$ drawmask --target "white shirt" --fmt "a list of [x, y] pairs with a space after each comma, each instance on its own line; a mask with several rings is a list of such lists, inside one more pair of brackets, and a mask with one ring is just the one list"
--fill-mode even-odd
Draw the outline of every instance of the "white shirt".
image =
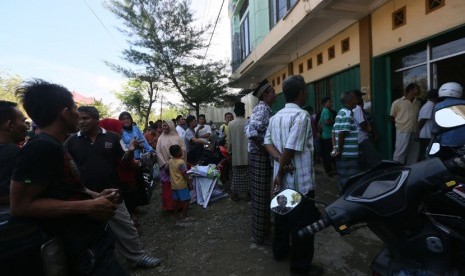
[[419, 138], [424, 138], [431, 139], [432, 135], [431, 134], [433, 126], [433, 112], [435, 104], [435, 103], [431, 101], [427, 101], [421, 108], [419, 112], [418, 122], [422, 119], [426, 119], [426, 121], [419, 134]]
[[[204, 141], [208, 142], [210, 140], [207, 138], [199, 138], [207, 133], [211, 135], [212, 133], [211, 127], [209, 125], [205, 124], [203, 128], [199, 131], [198, 132], [199, 139], [203, 140]], [[195, 129], [196, 132], [200, 126], [199, 124]]]
[[[313, 150], [313, 140], [310, 116], [305, 110], [301, 109], [298, 105], [291, 103], [287, 103], [283, 109], [270, 118], [269, 125], [264, 138], [264, 144], [271, 144], [275, 146], [278, 151], [282, 154], [284, 149], [290, 149], [295, 151], [294, 157], [292, 158], [291, 162], [295, 169], [292, 173], [287, 173], [283, 179], [283, 188], [289, 188], [294, 189], [306, 195], [310, 191], [314, 190]], [[279, 168], [279, 163], [274, 160], [274, 177], [276, 176]]]
[[184, 140], [185, 134], [186, 131], [179, 125], [176, 126], [176, 131], [177, 131], [179, 136], [180, 136], [182, 140]]
[[362, 130], [361, 126], [359, 125], [362, 124], [362, 123], [367, 121], [366, 120], [363, 110], [360, 105], [357, 105], [352, 111], [354, 120], [355, 120], [358, 133], [358, 142], [359, 144], [365, 140], [368, 139], [368, 133]]

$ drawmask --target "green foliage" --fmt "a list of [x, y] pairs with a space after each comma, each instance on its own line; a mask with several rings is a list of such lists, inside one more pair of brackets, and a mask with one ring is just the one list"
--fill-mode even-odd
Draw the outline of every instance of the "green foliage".
[[[113, 69], [129, 77], [145, 81], [149, 79], [155, 84], [162, 86], [168, 84], [178, 92], [186, 103], [198, 111], [200, 104], [213, 103], [219, 103], [224, 101], [226, 77], [223, 73], [224, 66], [219, 63], [203, 63], [198, 51], [206, 48], [204, 35], [209, 26], [204, 29], [195, 27], [192, 13], [187, 0], [110, 0], [109, 9], [123, 21], [126, 27], [122, 32], [127, 35], [130, 48], [123, 51], [123, 59], [136, 66], [138, 71], [128, 68], [108, 63]], [[209, 80], [201, 80], [205, 77]]]
[[12, 75], [5, 73], [0, 73], [0, 99], [3, 100], [19, 103], [19, 100], [15, 93], [16, 88], [20, 85], [23, 81], [20, 76], [16, 75]]
[[108, 118], [112, 117], [112, 113], [111, 108], [110, 106], [103, 103], [102, 99], [95, 99], [94, 97], [94, 102], [93, 106], [99, 111], [100, 117], [101, 118]]
[[152, 107], [157, 97], [158, 91], [158, 87], [156, 87], [150, 82], [145, 82], [138, 79], [130, 79], [127, 84], [123, 86], [123, 91], [115, 93], [117, 99], [119, 99], [128, 112], [132, 114], [134, 121], [141, 125], [148, 126], [148, 122], [150, 119], [150, 115], [152, 112]]
[[195, 108], [198, 115], [200, 106], [201, 105], [227, 105], [232, 103], [237, 98], [227, 93], [226, 86], [227, 75], [225, 72], [225, 64], [218, 62], [214, 63], [203, 65], [190, 66], [192, 67], [186, 75], [184, 79], [186, 87], [186, 94], [185, 101], [189, 102], [191, 106]]

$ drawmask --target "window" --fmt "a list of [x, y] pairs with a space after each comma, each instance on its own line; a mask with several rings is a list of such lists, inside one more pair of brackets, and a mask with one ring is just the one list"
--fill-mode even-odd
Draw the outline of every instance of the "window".
[[277, 80], [277, 85], [280, 85], [280, 77], [278, 75]]
[[299, 73], [300, 74], [304, 73], [303, 72], [303, 63], [301, 63], [298, 65]]
[[239, 18], [243, 19], [241, 18], [243, 18], [246, 11], [248, 7], [249, 3], [249, 1], [247, 0], [245, 0], [239, 12]]
[[426, 14], [427, 14], [436, 10], [444, 6], [445, 4], [445, 0], [425, 0], [426, 2]]
[[270, 10], [269, 8], [270, 16], [270, 29], [282, 18], [288, 13], [288, 11], [294, 7], [298, 1], [299, 0], [269, 0], [269, 4]]
[[307, 60], [307, 70], [311, 70], [313, 67], [313, 65], [312, 58], [308, 59]]
[[400, 27], [406, 24], [406, 6], [403, 7], [393, 12], [392, 17], [392, 21], [393, 29], [399, 28]]
[[286, 76], [285, 72], [282, 76], [282, 77], [283, 82], [286, 78]]
[[317, 56], [317, 65], [319, 65], [323, 64], [323, 53], [319, 53]]
[[272, 86], [275, 87], [275, 80], [273, 78], [272, 82]]
[[350, 39], [349, 37], [341, 41], [341, 52], [342, 54], [348, 52], [350, 49]]
[[240, 26], [240, 32], [241, 52], [241, 56], [242, 60], [245, 60], [250, 53], [251, 51], [250, 39], [249, 26], [249, 20], [248, 15], [247, 15], [242, 22]]
[[334, 45], [328, 48], [328, 60], [330, 60], [334, 58], [335, 58], [335, 47]]

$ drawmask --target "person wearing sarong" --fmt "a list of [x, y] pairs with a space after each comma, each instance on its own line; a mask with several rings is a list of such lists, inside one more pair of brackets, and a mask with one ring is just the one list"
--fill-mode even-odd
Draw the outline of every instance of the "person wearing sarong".
[[247, 147], [248, 149], [247, 137], [244, 129], [248, 122], [245, 116], [245, 110], [244, 103], [238, 101], [234, 106], [234, 111], [237, 118], [228, 123], [228, 149], [231, 154], [232, 172], [231, 190], [232, 194], [231, 199], [238, 202], [240, 193], [246, 193], [249, 200], [250, 197], [249, 192], [250, 188], [248, 172], [248, 154]]
[[341, 102], [343, 106], [337, 114], [333, 128], [333, 143], [334, 147], [333, 151], [336, 150], [334, 157], [336, 157], [336, 169], [339, 176], [339, 192], [343, 191], [349, 177], [359, 172], [358, 157], [358, 134], [357, 127], [352, 110], [357, 106], [357, 97], [354, 91], [346, 91], [341, 96]]
[[171, 145], [179, 145], [183, 152], [183, 159], [185, 159], [186, 153], [186, 148], [184, 143], [182, 139], [179, 135], [172, 121], [168, 120], [169, 121], [163, 121], [162, 127], [163, 131], [158, 140], [156, 148], [157, 155], [158, 159], [158, 163], [160, 168], [160, 173], [162, 189], [162, 209], [166, 211], [171, 211], [174, 207], [174, 203], [171, 186], [170, 179], [169, 169], [167, 165], [171, 157], [169, 150]]
[[270, 105], [275, 101], [275, 91], [267, 79], [259, 83], [258, 87], [254, 90], [253, 95], [259, 99], [259, 103], [254, 107], [248, 124], [246, 128], [246, 134], [249, 140], [248, 146], [249, 158], [249, 172], [252, 203], [252, 238], [256, 243], [261, 244], [270, 237], [270, 211], [269, 206], [271, 199], [271, 182], [272, 170], [270, 158], [263, 145], [264, 138], [272, 112]]

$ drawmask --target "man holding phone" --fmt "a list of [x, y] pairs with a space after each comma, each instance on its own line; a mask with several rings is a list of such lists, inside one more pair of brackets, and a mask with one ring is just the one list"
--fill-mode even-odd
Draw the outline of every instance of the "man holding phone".
[[[98, 192], [104, 189], [113, 188], [117, 189], [119, 186], [119, 181], [117, 171], [117, 164], [118, 160], [126, 161], [132, 159], [135, 145], [139, 141], [132, 140], [130, 144], [129, 149], [126, 153], [122, 148], [119, 142], [120, 138], [117, 134], [99, 127], [99, 112], [94, 106], [82, 106], [78, 108], [79, 114], [79, 132], [73, 135], [66, 141], [65, 145], [71, 155], [77, 164], [81, 175], [81, 181], [88, 188]], [[147, 268], [156, 266], [160, 263], [159, 259], [150, 256], [142, 247], [137, 231], [126, 207], [125, 203], [121, 200], [118, 205], [114, 217], [109, 220], [108, 224], [115, 235], [117, 250], [135, 267]]]
[[63, 148], [63, 144], [68, 134], [76, 131], [78, 122], [78, 114], [71, 92], [62, 86], [39, 80], [34, 80], [21, 85], [17, 92], [21, 97], [24, 108], [29, 116], [37, 125], [42, 132], [28, 141], [16, 156], [15, 167], [10, 186], [11, 212], [13, 216], [28, 218], [34, 218], [47, 235], [60, 238], [66, 252], [70, 275], [127, 275], [113, 255], [114, 240], [106, 231], [107, 222], [115, 213], [117, 197], [114, 189], [106, 189], [99, 193], [90, 194], [82, 184], [76, 165], [67, 151]]

